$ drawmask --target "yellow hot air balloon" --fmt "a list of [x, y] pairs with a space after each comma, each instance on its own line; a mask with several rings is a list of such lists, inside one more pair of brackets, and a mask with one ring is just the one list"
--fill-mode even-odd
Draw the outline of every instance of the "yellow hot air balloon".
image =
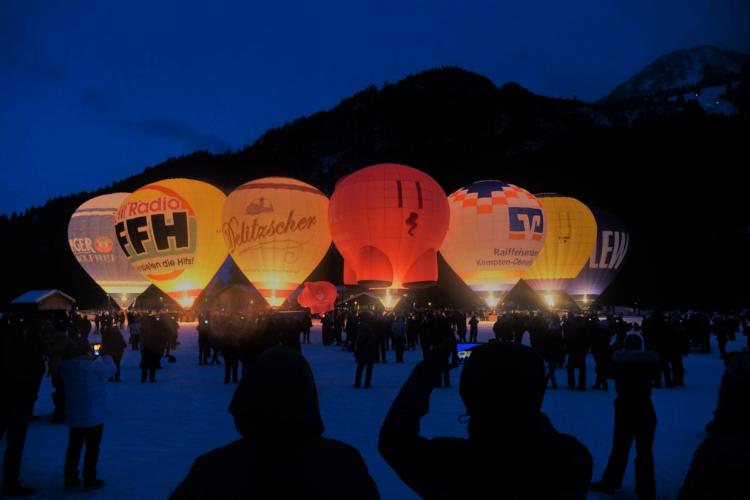
[[190, 308], [197, 297], [212, 278], [226, 258], [227, 252], [222, 240], [221, 227], [221, 212], [226, 196], [214, 186], [197, 180], [177, 178], [158, 181], [142, 187], [127, 197], [121, 205], [115, 218], [115, 231], [117, 239], [132, 266], [151, 282], [186, 308]]
[[304, 182], [284, 177], [268, 177], [251, 181], [240, 186], [229, 195], [224, 206], [222, 230], [227, 248], [233, 259], [248, 279], [271, 306], [279, 306], [309, 275], [320, 262], [330, 247], [331, 239], [328, 222], [328, 198], [316, 188]]
[[496, 180], [486, 180], [473, 183], [456, 191], [448, 197], [450, 208], [450, 222], [448, 232], [439, 250], [445, 260], [470, 288], [480, 294], [490, 307], [494, 307], [503, 297], [526, 273], [543, 247], [546, 226], [542, 207], [536, 197], [519, 187]]
[[79, 263], [92, 279], [123, 308], [127, 308], [150, 284], [141, 274], [131, 267], [123, 251], [116, 243], [114, 224], [115, 215], [121, 204], [130, 193], [113, 193], [95, 197], [85, 202], [72, 214], [68, 227], [68, 237], [71, 250]]
[[536, 194], [543, 208], [546, 227], [546, 235], [543, 247], [524, 279], [534, 290], [545, 294], [545, 299], [550, 306], [554, 306], [554, 295], [562, 292], [568, 282], [576, 277], [588, 260], [596, 243], [597, 235], [597, 227], [595, 217], [588, 207], [576, 199], [556, 194]]

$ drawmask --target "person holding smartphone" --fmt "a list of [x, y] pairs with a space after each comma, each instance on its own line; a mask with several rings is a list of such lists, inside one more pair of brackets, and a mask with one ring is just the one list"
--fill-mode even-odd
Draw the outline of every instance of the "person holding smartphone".
[[69, 427], [69, 442], [66, 454], [64, 472], [66, 488], [74, 488], [81, 485], [78, 468], [82, 447], [86, 445], [83, 470], [83, 486], [88, 489], [101, 488], [104, 483], [97, 475], [96, 469], [104, 425], [106, 394], [106, 382], [109, 377], [113, 376], [116, 370], [114, 362], [104, 346], [97, 352], [84, 338], [70, 344], [60, 370], [66, 388], [65, 395], [66, 412], [64, 421]]

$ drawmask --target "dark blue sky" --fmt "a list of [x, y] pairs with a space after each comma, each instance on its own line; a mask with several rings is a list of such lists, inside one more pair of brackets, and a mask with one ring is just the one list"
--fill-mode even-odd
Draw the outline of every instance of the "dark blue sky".
[[163, 160], [198, 149], [221, 151], [250, 143], [266, 129], [331, 106], [368, 85], [395, 81], [413, 72], [441, 65], [457, 65], [486, 75], [498, 84], [513, 80], [535, 92], [560, 97], [599, 98], [656, 57], [673, 50], [704, 44], [750, 51], [750, 3], [746, 0], [603, 0], [445, 1], [296, 1], [238, 2], [50, 0], [0, 0], [0, 213], [20, 211], [56, 195], [97, 188]]

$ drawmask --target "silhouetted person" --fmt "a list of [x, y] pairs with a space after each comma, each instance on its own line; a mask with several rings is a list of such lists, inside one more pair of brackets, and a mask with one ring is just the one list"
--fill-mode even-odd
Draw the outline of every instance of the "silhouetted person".
[[374, 328], [379, 354], [379, 358], [375, 361], [377, 362], [387, 363], [386, 353], [388, 349], [388, 340], [390, 336], [390, 318], [386, 315], [377, 314], [372, 324], [373, 330]]
[[44, 373], [44, 364], [42, 355], [41, 326], [17, 317], [4, 317], [0, 321], [0, 439], [7, 434], [7, 442], [3, 460], [3, 475], [2, 494], [6, 496], [25, 496], [35, 493], [34, 489], [22, 486], [19, 480], [22, 458], [28, 426], [32, 417], [33, 408]]
[[402, 316], [398, 316], [391, 324], [391, 331], [392, 343], [396, 358], [396, 363], [404, 363], [404, 352], [406, 345], [406, 338], [407, 324], [406, 319]]
[[233, 498], [274, 499], [322, 499], [343, 500], [379, 498], [377, 487], [359, 453], [352, 447], [339, 441], [321, 437], [323, 426], [320, 415], [316, 387], [310, 367], [301, 354], [288, 348], [279, 346], [270, 349], [259, 355], [248, 368], [232, 399], [229, 409], [234, 418], [235, 426], [243, 438], [198, 457], [187, 476], [171, 495], [171, 499], [226, 499]]
[[545, 385], [552, 381], [552, 388], [557, 388], [556, 371], [559, 366], [564, 353], [563, 348], [562, 328], [558, 317], [553, 317], [549, 322], [547, 329], [547, 334], [542, 343], [542, 348], [541, 352], [547, 369], [546, 374], [546, 381]]
[[[586, 390], [586, 357], [588, 352], [589, 346], [587, 335], [582, 318], [578, 317], [570, 317], [564, 326], [564, 337], [565, 349], [568, 355], [567, 375], [568, 379], [568, 389]], [[575, 370], [578, 370], [578, 383], [576, 387]]]
[[443, 367], [435, 381], [436, 387], [450, 387], [450, 383], [451, 355], [453, 366], [457, 366], [458, 358], [456, 348], [455, 336], [448, 320], [443, 314], [435, 314], [432, 318], [430, 328], [432, 336], [432, 350], [445, 343], [451, 346], [450, 352], [444, 358]]
[[697, 447], [677, 500], [723, 500], [747, 498], [750, 496], [750, 437], [750, 355], [743, 353], [729, 353], [727, 357], [727, 368], [722, 377], [717, 407], [714, 413], [714, 418], [706, 427], [709, 436]]
[[302, 332], [303, 336], [302, 343], [311, 344], [310, 337], [310, 332], [313, 325], [311, 317], [307, 312], [302, 320]]
[[83, 339], [71, 343], [68, 354], [60, 369], [65, 385], [66, 410], [65, 421], [69, 428], [69, 441], [65, 458], [64, 475], [66, 488], [73, 488], [81, 484], [78, 468], [82, 447], [86, 447], [83, 470], [83, 485], [87, 488], [98, 488], [103, 486], [103, 481], [97, 478], [97, 464], [104, 425], [106, 390], [104, 381], [115, 373], [115, 365], [105, 350], [100, 351], [103, 356], [95, 358], [91, 355], [88, 342]]
[[608, 391], [608, 384], [607, 380], [609, 375], [612, 356], [612, 351], [610, 345], [613, 333], [610, 329], [608, 322], [600, 322], [595, 317], [589, 322], [591, 345], [591, 350], [595, 363], [595, 368], [596, 378], [592, 389]]
[[601, 480], [591, 485], [591, 490], [607, 493], [611, 493], [620, 488], [627, 465], [630, 449], [634, 440], [636, 445], [635, 471], [636, 493], [639, 499], [653, 499], [655, 495], [655, 478], [652, 448], [657, 421], [651, 398], [652, 381], [659, 366], [659, 357], [652, 351], [642, 351], [642, 339], [637, 335], [628, 335], [625, 340], [623, 349], [616, 352], [613, 357], [612, 371], [617, 397], [614, 402], [615, 410], [613, 444], [609, 460]]
[[[587, 448], [573, 437], [556, 431], [547, 416], [540, 411], [544, 395], [545, 379], [543, 363], [528, 347], [512, 344], [493, 343], [476, 347], [465, 363], [460, 381], [460, 394], [469, 417], [468, 439], [450, 437], [424, 438], [419, 435], [420, 420], [428, 411], [433, 382], [451, 348], [447, 341], [429, 354], [426, 360], [417, 365], [394, 401], [381, 428], [378, 449], [386, 461], [409, 487], [424, 498], [568, 498], [585, 499], [592, 470], [592, 458]], [[471, 471], [471, 480], [456, 481], [456, 468]]]
[[115, 372], [113, 377], [110, 377], [110, 381], [120, 382], [120, 366], [124, 351], [127, 345], [120, 330], [117, 326], [110, 324], [111, 325], [104, 326], [101, 332], [101, 349], [109, 355], [110, 355], [115, 366]]
[[477, 343], [478, 335], [478, 327], [479, 321], [476, 314], [472, 313], [472, 315], [469, 321], [469, 343]]
[[140, 369], [141, 367], [141, 382], [145, 383], [147, 379], [152, 383], [156, 382], [155, 376], [156, 370], [160, 368], [160, 359], [166, 347], [167, 341], [169, 334], [169, 327], [166, 325], [161, 316], [155, 315], [144, 318], [142, 327], [141, 358]]
[[458, 337], [458, 341], [462, 343], [466, 343], [467, 328], [467, 324], [465, 314], [462, 312], [456, 312], [454, 316], [454, 320], [456, 325], [456, 333]]
[[365, 378], [364, 387], [369, 388], [371, 384], [373, 365], [378, 359], [378, 346], [375, 334], [373, 330], [373, 317], [368, 313], [361, 313], [357, 330], [356, 342], [354, 348], [354, 354], [357, 365], [356, 369], [354, 387], [360, 388], [363, 369], [365, 372]]

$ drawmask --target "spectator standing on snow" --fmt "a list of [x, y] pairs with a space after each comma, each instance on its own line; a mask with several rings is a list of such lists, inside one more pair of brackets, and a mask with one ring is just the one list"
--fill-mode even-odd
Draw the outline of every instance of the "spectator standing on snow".
[[364, 312], [360, 314], [357, 330], [356, 343], [354, 347], [354, 354], [357, 365], [356, 369], [354, 387], [358, 389], [361, 385], [362, 372], [365, 371], [365, 377], [364, 388], [370, 388], [371, 384], [373, 365], [377, 360], [379, 355], [377, 342], [373, 328], [373, 319], [370, 313]]
[[407, 323], [405, 317], [401, 315], [398, 315], [391, 324], [391, 332], [393, 348], [395, 353], [397, 363], [404, 363], [404, 352], [406, 344], [406, 339]]
[[[582, 318], [578, 316], [568, 318], [563, 327], [565, 350], [568, 355], [567, 375], [568, 379], [568, 389], [576, 389], [582, 391], [586, 390], [586, 358], [589, 348], [589, 344], [585, 327]], [[576, 387], [575, 370], [578, 370], [578, 383]]]
[[110, 377], [109, 381], [119, 382], [121, 370], [120, 369], [121, 361], [125, 349], [127, 345], [119, 328], [113, 324], [108, 324], [103, 327], [101, 333], [101, 337], [102, 343], [101, 348], [110, 355], [115, 366], [116, 370], [113, 377]]
[[469, 343], [477, 343], [478, 335], [478, 327], [479, 321], [475, 313], [471, 313], [473, 314], [469, 320]]
[[19, 481], [22, 457], [28, 428], [32, 415], [33, 409], [44, 374], [44, 363], [42, 353], [42, 322], [29, 320], [17, 315], [1, 317], [0, 323], [0, 440], [7, 434], [7, 441], [3, 461], [3, 474], [2, 495], [7, 496], [25, 496], [35, 493], [34, 489], [23, 486]]
[[652, 449], [657, 420], [651, 397], [652, 380], [659, 366], [659, 357], [654, 351], [642, 351], [642, 339], [637, 335], [628, 335], [625, 340], [624, 348], [614, 353], [612, 370], [617, 396], [614, 403], [615, 413], [612, 450], [605, 470], [600, 481], [591, 484], [591, 491], [611, 493], [620, 488], [627, 465], [630, 449], [634, 440], [636, 445], [635, 473], [636, 493], [639, 500], [655, 499], [655, 475]]
[[64, 475], [66, 488], [75, 488], [81, 484], [78, 468], [82, 447], [86, 447], [83, 470], [83, 487], [88, 488], [101, 488], [105, 482], [97, 478], [97, 464], [104, 426], [106, 387], [104, 381], [115, 373], [115, 365], [105, 349], [100, 357], [92, 357], [88, 342], [83, 340], [71, 343], [68, 354], [60, 369], [65, 385], [66, 412], [65, 421], [69, 428], [69, 442], [65, 458]]

